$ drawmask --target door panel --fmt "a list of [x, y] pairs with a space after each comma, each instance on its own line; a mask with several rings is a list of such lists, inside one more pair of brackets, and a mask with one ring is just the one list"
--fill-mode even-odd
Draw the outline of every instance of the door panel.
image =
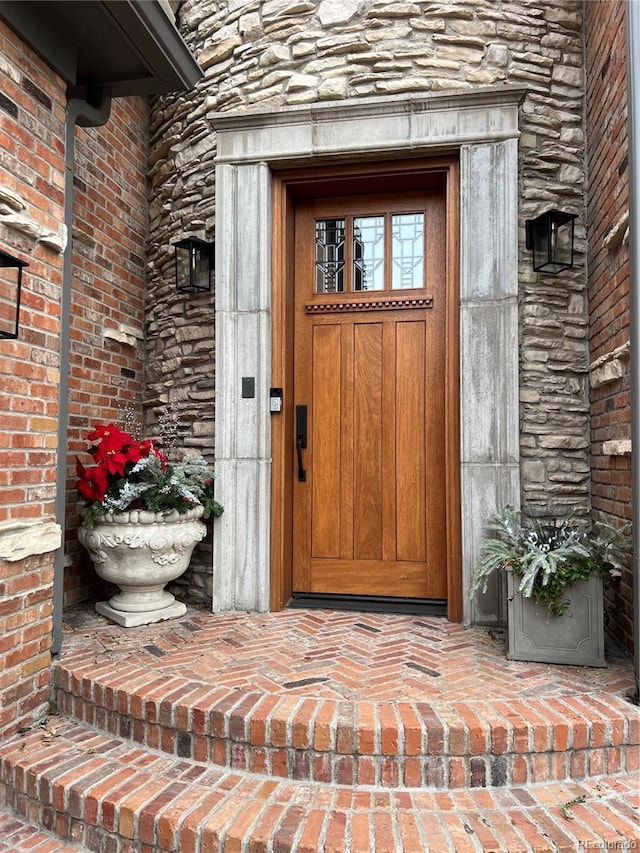
[[427, 560], [425, 532], [426, 502], [425, 485], [427, 476], [426, 465], [426, 443], [425, 439], [426, 397], [425, 346], [426, 322], [398, 323], [396, 354], [396, 455], [397, 547], [396, 557], [400, 560]]
[[308, 445], [304, 453], [307, 481], [293, 479], [293, 591], [362, 596], [391, 596], [442, 600], [447, 598], [444, 395], [446, 210], [444, 189], [424, 192], [300, 202], [295, 213], [295, 405], [308, 405]]
[[312, 533], [312, 552], [314, 557], [327, 559], [340, 557], [340, 533], [342, 480], [341, 475], [343, 469], [341, 456], [342, 384], [341, 370], [342, 352], [342, 331], [339, 325], [318, 326], [312, 330], [313, 340], [312, 365], [312, 386], [313, 390], [310, 429], [312, 461], [312, 506], [325, 508], [323, 512], [316, 512], [311, 529]]
[[[353, 493], [354, 497], [353, 518], [353, 559], [382, 560], [382, 522], [383, 516], [382, 493], [382, 445], [383, 423], [382, 394], [383, 366], [382, 323], [362, 323], [352, 327], [354, 359], [353, 372]], [[349, 423], [349, 413], [344, 411], [344, 422]]]

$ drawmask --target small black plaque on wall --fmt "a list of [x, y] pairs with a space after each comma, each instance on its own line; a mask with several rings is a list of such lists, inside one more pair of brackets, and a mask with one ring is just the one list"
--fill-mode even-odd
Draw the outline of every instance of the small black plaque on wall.
[[242, 377], [242, 389], [241, 394], [242, 398], [255, 398], [255, 377]]

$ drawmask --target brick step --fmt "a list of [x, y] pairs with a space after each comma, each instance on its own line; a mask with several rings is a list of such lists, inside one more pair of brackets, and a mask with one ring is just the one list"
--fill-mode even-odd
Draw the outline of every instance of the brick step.
[[247, 774], [141, 747], [68, 718], [52, 717], [41, 726], [11, 738], [0, 747], [1, 777], [7, 804], [18, 814], [71, 842], [100, 853], [209, 853], [215, 851], [246, 853], [365, 853], [438, 853], [492, 851], [568, 851], [583, 849], [628, 849], [638, 840], [637, 779], [624, 773], [579, 781], [551, 782], [487, 790], [435, 791], [413, 788], [382, 789], [365, 785], [352, 788]]
[[72, 842], [64, 842], [56, 835], [36, 826], [21, 818], [8, 808], [0, 806], [0, 853], [38, 853], [83, 853], [86, 848]]
[[615, 693], [589, 693], [543, 696], [536, 699], [496, 701], [477, 693], [466, 702], [372, 701], [339, 701], [306, 695], [268, 694], [208, 684], [178, 676], [163, 675], [123, 662], [115, 670], [112, 660], [68, 668], [58, 661], [54, 668], [57, 706], [63, 712], [110, 733], [176, 756], [261, 775], [340, 785], [374, 785], [391, 789], [399, 786], [456, 789], [556, 781], [638, 770], [638, 750], [626, 748], [640, 743], [640, 722], [636, 707]]

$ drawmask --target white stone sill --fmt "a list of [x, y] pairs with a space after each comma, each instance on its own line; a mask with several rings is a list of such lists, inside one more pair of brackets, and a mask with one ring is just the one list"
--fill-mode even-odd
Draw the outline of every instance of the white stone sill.
[[62, 533], [60, 525], [52, 522], [18, 522], [12, 521], [0, 525], [0, 561], [13, 562], [19, 561], [31, 556], [53, 552], [60, 547], [62, 540]]

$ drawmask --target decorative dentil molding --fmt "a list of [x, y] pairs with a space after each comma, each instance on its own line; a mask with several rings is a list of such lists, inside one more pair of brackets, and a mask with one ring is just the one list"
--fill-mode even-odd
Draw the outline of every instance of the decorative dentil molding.
[[388, 299], [365, 301], [350, 301], [309, 303], [305, 305], [305, 312], [311, 314], [323, 313], [354, 312], [407, 309], [412, 308], [433, 308], [433, 297], [424, 297], [422, 298]]

